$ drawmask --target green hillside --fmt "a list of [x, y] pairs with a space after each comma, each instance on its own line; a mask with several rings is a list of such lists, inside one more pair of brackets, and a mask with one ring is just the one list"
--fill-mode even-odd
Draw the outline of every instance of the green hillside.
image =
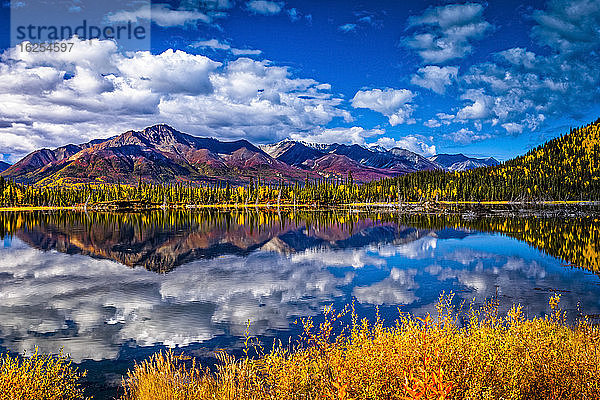
[[515, 158], [497, 166], [474, 169], [469, 171], [450, 173], [439, 171], [425, 171], [367, 184], [363, 189], [367, 198], [389, 197], [393, 193], [398, 193], [401, 199], [408, 201], [417, 201], [427, 199], [435, 199], [452, 201], [519, 200], [600, 200], [600, 118], [594, 123], [575, 129], [532, 150], [522, 156]]

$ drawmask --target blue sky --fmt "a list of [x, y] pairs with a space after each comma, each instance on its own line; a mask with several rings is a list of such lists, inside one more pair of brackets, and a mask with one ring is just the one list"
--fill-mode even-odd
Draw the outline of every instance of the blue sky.
[[[289, 138], [309, 141], [377, 144], [387, 147], [400, 146], [425, 155], [456, 152], [505, 160], [600, 116], [599, 98], [600, 74], [600, 0], [500, 1], [491, 2], [409, 1], [345, 1], [189, 0], [147, 3], [139, 2], [107, 4], [108, 12], [92, 10], [90, 0], [67, 0], [52, 2], [22, 0], [2, 5], [0, 100], [0, 152], [10, 162], [37, 148], [83, 142], [164, 121], [189, 134], [227, 139], [247, 138], [256, 143], [267, 143]], [[34, 22], [48, 16], [48, 5], [71, 25], [84, 18], [114, 24], [130, 21], [149, 27], [151, 41], [147, 44], [75, 39], [74, 51], [69, 54], [30, 54], [19, 52], [14, 32], [17, 11]]]

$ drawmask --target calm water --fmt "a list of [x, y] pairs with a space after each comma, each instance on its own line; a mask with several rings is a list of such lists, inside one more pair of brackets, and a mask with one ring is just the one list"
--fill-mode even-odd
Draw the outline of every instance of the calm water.
[[441, 291], [456, 293], [456, 299], [479, 304], [497, 294], [502, 309], [521, 302], [530, 318], [548, 312], [548, 299], [554, 291], [562, 293], [561, 305], [574, 318], [581, 313], [596, 318], [600, 313], [600, 288], [598, 251], [600, 246], [598, 221], [592, 218], [483, 218], [471, 219], [346, 212], [166, 212], [160, 211], [146, 214], [82, 213], [0, 213], [0, 350], [19, 353], [38, 347], [44, 352], [58, 352], [61, 348], [90, 372], [90, 390], [100, 398], [115, 395], [118, 381], [135, 359], [142, 359], [163, 347], [177, 347], [210, 363], [216, 348], [239, 349], [246, 324], [250, 320], [251, 331], [265, 343], [297, 333], [296, 319], [308, 316], [318, 316], [324, 305], [332, 304], [339, 308], [355, 299], [360, 314], [372, 318], [377, 304], [386, 319], [395, 319], [398, 307], [421, 315], [432, 311]]

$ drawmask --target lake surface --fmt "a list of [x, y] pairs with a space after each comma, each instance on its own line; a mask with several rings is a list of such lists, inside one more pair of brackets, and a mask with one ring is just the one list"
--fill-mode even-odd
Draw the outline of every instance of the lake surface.
[[42, 352], [57, 353], [61, 348], [89, 372], [90, 393], [101, 399], [115, 395], [121, 376], [136, 359], [143, 359], [161, 348], [176, 347], [210, 364], [215, 349], [224, 348], [236, 353], [242, 347], [241, 337], [249, 320], [251, 332], [267, 344], [277, 337], [285, 341], [298, 332], [297, 318], [319, 316], [323, 307], [332, 303], [337, 310], [355, 300], [359, 315], [373, 319], [378, 305], [382, 316], [392, 322], [400, 309], [420, 315], [433, 312], [441, 292], [454, 292], [456, 302], [481, 304], [496, 296], [502, 311], [519, 302], [529, 318], [549, 312], [548, 299], [555, 291], [562, 294], [561, 305], [572, 319], [585, 314], [596, 320], [600, 312], [600, 285], [599, 272], [600, 226], [594, 217], [570, 218], [542, 217], [442, 217], [354, 211], [202, 211], [160, 211], [136, 214], [57, 212], [0, 212], [0, 350], [15, 353], [29, 352], [37, 345]]

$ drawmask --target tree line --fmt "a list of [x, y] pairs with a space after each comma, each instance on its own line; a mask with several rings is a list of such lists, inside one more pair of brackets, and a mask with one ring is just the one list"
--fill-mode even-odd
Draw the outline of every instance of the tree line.
[[261, 181], [260, 177], [244, 185], [232, 185], [226, 181], [213, 184], [179, 183], [167, 185], [141, 181], [136, 185], [108, 184], [79, 184], [48, 186], [22, 185], [0, 177], [0, 206], [8, 207], [21, 206], [41, 206], [58, 207], [95, 204], [118, 201], [136, 201], [158, 205], [188, 204], [194, 205], [233, 204], [243, 205], [262, 204], [288, 204], [329, 205], [366, 202], [473, 201], [600, 200], [600, 118], [593, 123], [571, 130], [567, 133], [531, 150], [526, 154], [496, 166], [479, 168], [463, 172], [423, 171], [361, 184], [355, 183], [351, 174], [344, 179], [324, 179], [290, 183], [282, 181], [275, 183]]

